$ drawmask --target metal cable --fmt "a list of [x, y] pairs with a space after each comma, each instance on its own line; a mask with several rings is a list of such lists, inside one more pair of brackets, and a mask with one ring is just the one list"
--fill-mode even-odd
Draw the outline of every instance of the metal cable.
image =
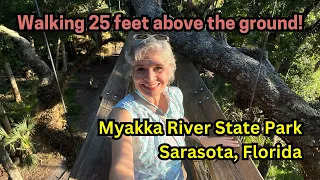
[[[46, 45], [48, 52], [52, 67], [53, 67], [53, 70], [57, 84], [61, 98], [61, 99], [64, 109], [65, 114], [67, 113], [67, 109], [64, 101], [63, 95], [61, 90], [60, 85], [57, 74], [53, 60], [49, 45], [45, 31], [43, 31], [43, 33]], [[39, 17], [41, 17], [41, 16], [39, 8], [37, 1], [38, 0], [34, 0], [36, 6], [37, 12]], [[67, 126], [70, 127], [68, 121], [67, 122]]]
[[[262, 48], [262, 52], [259, 59], [259, 67], [257, 77], [254, 84], [253, 93], [251, 97], [250, 103], [249, 106], [249, 114], [252, 110], [252, 105], [255, 95], [257, 85], [259, 77], [261, 72], [262, 64], [261, 62], [263, 57], [264, 52], [265, 52], [268, 39], [270, 32], [268, 31], [265, 37], [264, 43]], [[277, 0], [276, 0], [274, 4], [273, 13], [272, 11], [272, 16], [273, 18], [274, 14], [276, 6]]]

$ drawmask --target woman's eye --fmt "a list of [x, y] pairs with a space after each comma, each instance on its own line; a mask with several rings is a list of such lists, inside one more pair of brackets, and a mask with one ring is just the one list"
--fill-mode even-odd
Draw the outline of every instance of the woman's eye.
[[155, 69], [158, 71], [162, 70], [164, 68], [160, 67], [156, 67]]
[[143, 71], [144, 69], [145, 68], [140, 68], [142, 67], [135, 69], [138, 71]]

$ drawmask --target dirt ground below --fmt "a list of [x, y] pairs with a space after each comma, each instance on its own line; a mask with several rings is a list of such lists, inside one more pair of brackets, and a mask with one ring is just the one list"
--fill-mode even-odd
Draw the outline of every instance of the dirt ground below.
[[[100, 104], [100, 96], [106, 84], [114, 66], [116, 61], [117, 57], [106, 57], [106, 58], [96, 62], [92, 63], [85, 68], [75, 74], [77, 80], [68, 85], [76, 91], [76, 99], [77, 103], [81, 106], [81, 110], [78, 121], [73, 122], [73, 126], [77, 127], [78, 130], [82, 133], [83, 137], [85, 137], [93, 121]], [[36, 136], [35, 138], [38, 144], [36, 146], [38, 147], [36, 156], [37, 155], [39, 162], [37, 166], [29, 168], [19, 168], [23, 179], [28, 180], [50, 180], [65, 179], [70, 172], [67, 170], [66, 159], [58, 152], [54, 148], [49, 146], [46, 142], [42, 142]], [[4, 180], [8, 179], [8, 175], [0, 164], [0, 180]], [[96, 82], [98, 82], [98, 87], [93, 87], [89, 84], [92, 79]]]
[[[70, 84], [70, 87], [76, 89], [76, 96], [77, 102], [81, 107], [81, 111], [80, 115], [79, 120], [76, 125], [82, 133], [87, 133], [98, 110], [100, 103], [100, 97], [106, 84], [116, 62], [117, 56], [112, 57], [108, 57], [100, 61], [97, 61], [91, 64], [86, 68], [80, 72], [77, 73], [76, 76], [78, 79], [76, 83]], [[97, 88], [92, 87], [89, 82], [93, 78], [94, 82], [98, 84]]]

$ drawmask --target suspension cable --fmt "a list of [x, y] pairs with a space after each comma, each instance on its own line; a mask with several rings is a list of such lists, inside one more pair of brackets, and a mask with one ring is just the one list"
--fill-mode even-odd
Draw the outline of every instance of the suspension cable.
[[[60, 85], [57, 74], [55, 66], [53, 60], [51, 52], [47, 38], [45, 31], [43, 31], [43, 33], [45, 41], [49, 56], [55, 77], [59, 91], [60, 95], [64, 110], [65, 116], [67, 112], [67, 110], [63, 96], [62, 91], [60, 87]], [[39, 17], [41, 17], [41, 16], [37, 0], [34, 0], [36, 6], [37, 12]], [[70, 128], [68, 120], [67, 121], [67, 128]]]
[[[266, 50], [266, 47], [268, 39], [270, 32], [271, 31], [267, 31], [267, 33], [265, 37], [264, 43], [262, 48], [262, 52], [258, 61], [259, 63], [259, 67], [256, 79], [255, 79], [253, 91], [250, 102], [249, 106], [249, 110], [248, 113], [250, 114], [252, 111], [252, 106], [255, 95], [256, 89], [258, 82], [258, 80], [260, 76], [262, 65], [261, 60], [262, 62], [263, 55]], [[272, 13], [272, 17], [274, 17], [275, 10], [277, 2], [277, 0], [275, 0], [273, 11]]]

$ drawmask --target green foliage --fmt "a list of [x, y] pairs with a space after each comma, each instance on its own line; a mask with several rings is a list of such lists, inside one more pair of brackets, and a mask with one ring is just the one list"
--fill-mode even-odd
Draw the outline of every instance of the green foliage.
[[29, 118], [25, 118], [22, 122], [15, 124], [13, 129], [11, 133], [6, 135], [4, 141], [4, 146], [9, 146], [11, 151], [14, 152], [18, 150], [20, 151], [27, 152], [32, 150], [33, 149], [33, 145], [31, 141], [31, 136], [34, 132], [35, 123]]
[[28, 167], [36, 165], [38, 161], [38, 157], [34, 154], [33, 153], [34, 147], [31, 138], [34, 133], [35, 129], [35, 122], [30, 118], [25, 118], [22, 122], [15, 124], [10, 134], [7, 134], [4, 129], [0, 126], [0, 138], [1, 142], [5, 147], [9, 147], [10, 152], [20, 155], [22, 159], [22, 163]]
[[[67, 114], [66, 117], [71, 124], [76, 123], [79, 117], [81, 110], [81, 106], [77, 103], [76, 98], [76, 90], [70, 87], [66, 89], [65, 89], [63, 93], [66, 101], [67, 110]], [[73, 127], [72, 127], [70, 128], [75, 128]]]
[[302, 180], [304, 179], [300, 169], [299, 163], [297, 161], [289, 160], [283, 160], [281, 161], [272, 161], [272, 165], [266, 179], [269, 180]]
[[22, 164], [23, 162], [23, 166], [30, 167], [36, 166], [38, 163], [39, 159], [37, 155], [35, 154], [29, 154], [27, 155], [26, 155], [25, 159], [24, 157]]
[[15, 74], [17, 74], [17, 72], [25, 72], [25, 67], [27, 66], [26, 62], [21, 60], [20, 50], [10, 37], [6, 36], [0, 36], [0, 63], [3, 64], [6, 62], [9, 62], [12, 69]]
[[[15, 102], [6, 102], [5, 105], [5, 110], [6, 108], [8, 118], [13, 122], [17, 123], [22, 121], [26, 116], [32, 117], [35, 115], [37, 108], [38, 103], [37, 94], [38, 80], [28, 80], [21, 82], [17, 85], [19, 85], [20, 92], [23, 99], [23, 102], [19, 103]], [[0, 91], [8, 92], [13, 95], [13, 93], [9, 90], [11, 90], [9, 87], [5, 89], [0, 88], [2, 90]]]
[[[315, 63], [319, 61], [320, 53], [319, 39], [320, 37], [315, 28], [314, 30], [308, 30], [297, 32], [271, 32], [268, 39], [267, 49], [269, 53], [269, 61], [275, 66], [278, 71], [280, 76], [284, 79], [291, 89], [301, 96], [307, 101], [311, 102], [318, 98], [320, 93], [319, 78], [318, 72], [313, 72]], [[242, 0], [240, 1], [224, 1], [223, 6], [219, 9], [224, 17], [235, 17], [236, 19], [240, 17], [270, 17], [274, 12], [274, 17], [288, 17], [294, 12], [302, 12], [314, 1], [299, 1], [279, 0], [270, 2], [265, 0], [261, 1], [254, 1]], [[262, 47], [265, 35], [266, 34], [258, 31], [254, 31], [245, 36], [240, 35], [236, 32], [227, 32], [228, 43], [233, 46], [240, 47], [250, 47], [248, 48]], [[305, 29], [311, 28], [314, 23], [320, 20], [319, 5], [310, 12], [305, 20]], [[273, 10], [276, 2], [275, 11]]]
[[6, 131], [1, 127], [0, 128], [0, 140], [4, 140], [3, 139], [8, 137], [8, 135]]
[[[296, 180], [300, 180], [304, 179], [298, 161], [288, 160], [271, 160], [271, 166], [269, 170], [269, 172], [266, 178], [268, 180], [287, 180], [291, 179]], [[257, 143], [261, 146], [264, 146], [268, 144], [271, 145], [273, 144], [273, 140], [269, 138], [271, 137], [264, 136], [261, 134], [258, 136], [245, 136], [243, 139], [243, 143]], [[254, 160], [255, 165], [258, 167], [260, 161], [258, 160]], [[286, 145], [286, 144], [283, 140], [279, 142], [284, 146]]]
[[18, 53], [16, 46], [10, 37], [6, 36], [0, 36], [0, 60], [3, 64], [3, 59], [8, 60], [15, 58], [19, 55], [19, 51]]
[[0, 1], [0, 5], [1, 9], [0, 14], [0, 24], [4, 24], [6, 26], [11, 29], [16, 29], [17, 22], [16, 21], [16, 13], [30, 13], [34, 12], [35, 8], [34, 1], [32, 0], [22, 0], [8, 1], [4, 0], [6, 1]]
[[316, 51], [320, 52], [317, 48], [314, 47], [314, 41], [316, 41], [314, 36], [309, 36], [304, 44], [300, 46], [295, 56], [285, 77], [286, 82], [289, 86], [294, 91], [308, 101], [315, 101], [320, 95], [320, 72], [318, 69], [315, 73], [314, 70], [315, 65], [320, 59], [320, 55], [315, 53]]
[[31, 141], [31, 136], [33, 135], [35, 128], [35, 122], [30, 118], [25, 118], [22, 122], [14, 124], [14, 128], [13, 128], [11, 133], [7, 134], [5, 130], [1, 127], [0, 128], [0, 142], [6, 147], [8, 147], [11, 153], [20, 154], [26, 163], [26, 165], [35, 165], [36, 163], [36, 155], [33, 155], [33, 148], [34, 150], [32, 139]]
[[263, 134], [258, 135], [260, 136], [244, 136], [243, 141], [241, 142], [246, 143], [258, 143], [260, 145], [268, 144], [272, 144], [272, 140], [268, 137], [263, 135]]
[[24, 102], [20, 103], [12, 102], [13, 103], [8, 103], [6, 104], [6, 108], [8, 112], [7, 114], [11, 122], [21, 122], [25, 116], [31, 116], [29, 115], [33, 114], [35, 106], [31, 105], [28, 105]]

